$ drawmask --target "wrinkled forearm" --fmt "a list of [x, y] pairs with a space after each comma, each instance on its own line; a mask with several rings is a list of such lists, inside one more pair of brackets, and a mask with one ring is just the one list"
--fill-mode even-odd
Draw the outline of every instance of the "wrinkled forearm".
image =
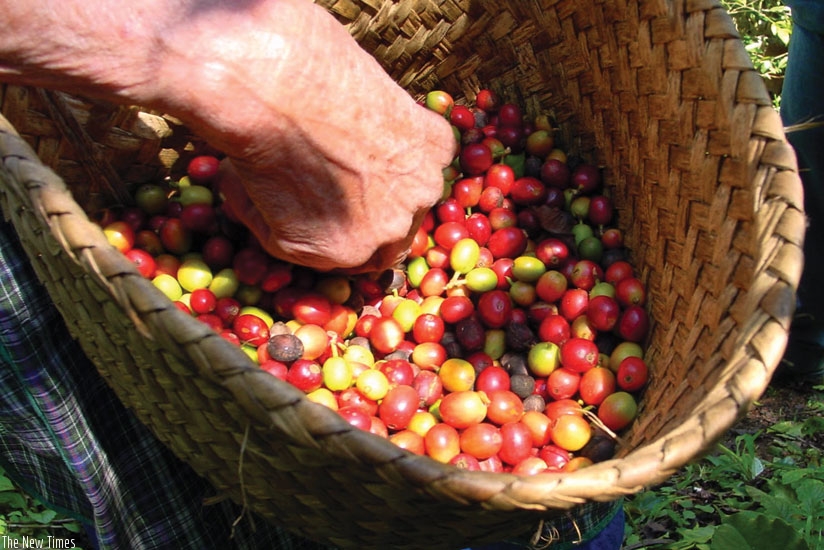
[[188, 0], [148, 0], [137, 2], [118, 0], [42, 0], [35, 2], [0, 0], [0, 5], [6, 25], [0, 36], [0, 79], [10, 82], [65, 90], [118, 101], [132, 101], [148, 97], [152, 74], [156, 70], [157, 48], [166, 29], [175, 27]]
[[[273, 100], [270, 91], [285, 89], [277, 83], [283, 58], [295, 55], [296, 39], [310, 27], [313, 12], [309, 0], [139, 0], [42, 0], [35, 2], [0, 0], [0, 9], [7, 27], [0, 34], [0, 81], [62, 90], [122, 103], [139, 105], [164, 111], [179, 117], [208, 132], [211, 139], [237, 128], [237, 121], [221, 121], [226, 101], [234, 97], [239, 101], [231, 107], [235, 119], [247, 108], [256, 111], [245, 113], [245, 118], [273, 117], [271, 109], [261, 114], [261, 103]], [[294, 78], [282, 76], [293, 84]]]

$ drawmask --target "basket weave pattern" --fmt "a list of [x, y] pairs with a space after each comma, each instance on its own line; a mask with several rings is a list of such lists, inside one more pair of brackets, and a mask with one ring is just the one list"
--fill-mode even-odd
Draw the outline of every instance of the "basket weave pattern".
[[534, 0], [504, 3], [487, 0], [320, 0], [413, 96], [440, 88], [470, 102], [479, 88], [490, 87], [534, 113], [549, 112], [558, 125], [557, 141], [570, 152], [602, 166], [634, 264], [648, 288], [652, 328], [647, 355], [653, 373], [638, 418], [614, 459], [568, 475], [515, 476], [462, 471], [405, 453], [388, 442], [354, 429], [332, 412], [307, 401], [301, 392], [259, 370], [241, 351], [178, 310], [113, 249], [83, 212], [121, 197], [124, 188], [172, 172], [201, 144], [174, 120], [154, 113], [91, 102], [64, 94], [11, 86], [2, 87], [0, 201], [71, 329], [118, 395], [171, 449], [222, 492], [265, 517], [311, 537], [344, 547], [449, 548], [531, 532], [540, 518], [552, 517], [587, 501], [608, 501], [661, 481], [709, 449], [764, 390], [784, 350], [801, 268], [805, 215], [795, 159], [760, 77], [753, 69], [732, 22], [717, 1], [663, 1]]

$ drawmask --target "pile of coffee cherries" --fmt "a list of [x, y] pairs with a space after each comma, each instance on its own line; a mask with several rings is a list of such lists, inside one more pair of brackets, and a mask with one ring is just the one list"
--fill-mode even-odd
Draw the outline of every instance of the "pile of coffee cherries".
[[461, 151], [444, 172], [444, 198], [431, 209], [417, 233], [405, 265], [383, 273], [352, 276], [318, 272], [268, 256], [251, 234], [224, 214], [215, 188], [219, 159], [205, 154], [192, 159], [183, 178], [139, 186], [132, 206], [107, 210], [97, 219], [107, 237], [174, 304], [240, 348], [264, 370], [302, 390], [310, 400], [336, 411], [354, 426], [390, 440], [402, 448], [461, 468], [528, 475], [546, 471], [571, 471], [614, 456], [617, 435], [633, 422], [648, 374], [643, 345], [649, 329], [645, 287], [628, 260], [621, 231], [614, 223], [614, 205], [604, 189], [599, 167], [568, 155], [558, 145], [548, 116], [526, 117], [517, 104], [503, 102], [492, 90], [480, 90], [473, 105], [456, 104], [447, 92], [431, 91], [421, 103], [450, 120]]

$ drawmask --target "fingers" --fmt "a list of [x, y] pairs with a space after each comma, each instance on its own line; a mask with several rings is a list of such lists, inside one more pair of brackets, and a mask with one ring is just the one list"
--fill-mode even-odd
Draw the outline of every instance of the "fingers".
[[[319, 269], [378, 270], [402, 261], [426, 210], [436, 204], [443, 194], [443, 168], [453, 160], [458, 145], [448, 120], [415, 102], [327, 11], [303, 0], [290, 0], [275, 3], [255, 3], [254, 18], [236, 11], [199, 13], [193, 26], [178, 29], [168, 43], [185, 56], [187, 67], [202, 67], [207, 75], [194, 95], [188, 87], [176, 85], [167, 90], [176, 100], [163, 108], [183, 118], [190, 128], [233, 161], [224, 162], [221, 187], [227, 214], [247, 226], [267, 252], [280, 259]], [[167, 70], [180, 83], [182, 72], [179, 61]]]
[[[399, 188], [407, 191], [401, 195], [394, 191], [387, 194], [383, 172], [368, 174], [372, 183], [366, 187], [364, 198], [369, 205], [366, 212], [354, 218], [340, 218], [348, 209], [346, 204], [333, 202], [328, 212], [315, 200], [311, 212], [295, 213], [269, 205], [269, 216], [263, 215], [267, 205], [255, 204], [253, 189], [275, 185], [272, 177], [267, 177], [264, 169], [244, 163], [237, 165], [227, 158], [222, 162], [218, 187], [224, 210], [231, 219], [245, 225], [271, 255], [287, 261], [325, 271], [342, 270], [347, 273], [374, 272], [397, 266], [405, 260], [415, 234], [428, 210], [441, 198], [443, 191], [443, 166], [452, 160], [456, 144], [449, 124], [436, 114], [427, 124], [431, 132], [426, 144], [437, 142], [437, 146], [419, 148], [421, 167], [413, 173], [405, 175]], [[308, 188], [319, 189], [325, 186], [336, 186], [334, 182], [316, 181], [310, 185], [308, 181], [291, 182], [281, 179], [277, 184], [282, 193], [302, 194]], [[271, 215], [274, 210], [281, 212], [279, 216]]]
[[[397, 266], [405, 260], [414, 236], [426, 213], [443, 195], [443, 168], [453, 161], [458, 146], [450, 124], [441, 116], [415, 104], [415, 121], [410, 124], [411, 132], [402, 134], [410, 140], [406, 162], [416, 168], [407, 173], [392, 175], [393, 165], [376, 163], [351, 179], [361, 184], [346, 183], [346, 177], [356, 173], [352, 171], [317, 170], [317, 163], [312, 170], [282, 170], [277, 162], [267, 165], [266, 161], [234, 163], [228, 158], [222, 162], [219, 187], [227, 216], [246, 225], [269, 254], [283, 260], [325, 271], [333, 270], [355, 273], [378, 271]], [[284, 201], [306, 208], [306, 201], [290, 200], [320, 189], [329, 189], [330, 193], [320, 193], [312, 203], [311, 210], [298, 215], [295, 208], [283, 208]], [[258, 191], [268, 187], [269, 204], [257, 204]], [[394, 180], [396, 192], [388, 192], [385, 186], [387, 174]], [[358, 215], [344, 216], [348, 200], [357, 201], [350, 204]], [[292, 155], [286, 161], [300, 164], [305, 157]], [[277, 186], [277, 202], [272, 204], [272, 186]], [[288, 173], [300, 178], [294, 181], [287, 178]], [[368, 205], [365, 211], [355, 209], [362, 204]], [[333, 188], [343, 190], [339, 195], [332, 193]], [[335, 174], [344, 178], [335, 182]], [[270, 176], [274, 169], [278, 178]]]
[[429, 209], [425, 208], [420, 210], [414, 215], [411, 228], [407, 236], [400, 241], [390, 243], [379, 248], [367, 262], [357, 267], [343, 269], [339, 271], [344, 274], [354, 274], [385, 271], [385, 270], [398, 267], [406, 260], [410, 251], [412, 242], [416, 233]]
[[426, 148], [427, 154], [431, 155], [432, 161], [443, 168], [449, 165], [458, 153], [459, 149], [459, 144], [456, 138], [451, 125], [444, 116], [438, 114], [424, 107], [422, 107], [426, 114], [425, 116], [428, 120], [428, 127]]

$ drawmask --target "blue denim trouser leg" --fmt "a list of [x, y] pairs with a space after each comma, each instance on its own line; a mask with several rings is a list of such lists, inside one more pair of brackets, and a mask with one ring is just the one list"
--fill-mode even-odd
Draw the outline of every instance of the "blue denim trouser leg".
[[798, 291], [799, 307], [792, 324], [787, 351], [781, 366], [776, 373], [776, 380], [791, 382], [804, 380], [821, 382], [824, 378], [824, 279], [824, 245], [821, 241], [824, 224], [824, 126], [804, 129], [794, 129], [793, 125], [824, 122], [824, 36], [796, 24], [790, 42], [789, 55], [781, 99], [781, 116], [787, 131], [787, 138], [796, 151], [805, 197], [805, 208], [808, 224], [804, 248], [805, 264]]
[[[802, 307], [811, 311], [818, 311], [824, 317], [824, 287], [821, 283], [824, 272], [822, 259], [824, 247], [819, 240], [824, 219], [824, 127], [803, 130], [789, 130], [787, 136], [797, 153], [805, 194], [805, 209], [810, 222], [805, 247], [805, 268], [799, 295]], [[796, 24], [791, 38], [788, 63], [782, 93], [781, 117], [786, 127], [808, 122], [824, 122], [824, 37]]]

